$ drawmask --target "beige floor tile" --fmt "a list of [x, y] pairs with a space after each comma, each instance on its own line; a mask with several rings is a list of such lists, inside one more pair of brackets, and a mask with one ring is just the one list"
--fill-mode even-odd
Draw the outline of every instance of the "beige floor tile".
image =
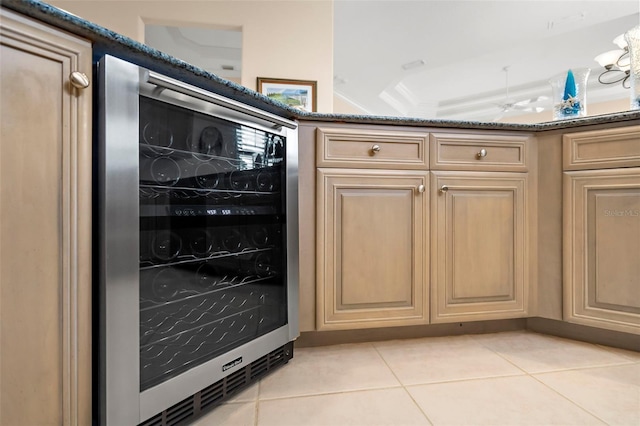
[[373, 390], [273, 400], [259, 401], [258, 420], [258, 426], [299, 426], [303, 425], [312, 426], [381, 426], [386, 425], [393, 426], [426, 425], [430, 424], [423, 414], [403, 388], [393, 388], [393, 389]]
[[484, 347], [468, 336], [428, 338], [381, 342], [373, 344], [403, 385], [409, 385], [478, 378], [517, 375], [521, 375], [525, 373], [492, 351]]
[[218, 426], [222, 425], [227, 426], [251, 426], [255, 425], [256, 407], [257, 402], [247, 403], [223, 404], [215, 408], [208, 414], [191, 425], [194, 426]]
[[598, 419], [529, 376], [506, 377], [414, 386], [407, 389], [434, 425], [486, 425], [497, 426], [506, 425], [510, 426], [521, 425], [591, 425], [604, 424]]
[[605, 346], [598, 345], [598, 347], [602, 348], [608, 351], [616, 354], [635, 362], [640, 362], [640, 348], [636, 351], [627, 350]]
[[314, 348], [302, 348], [295, 351], [293, 359], [286, 365], [261, 380], [259, 400], [266, 399], [337, 392], [400, 386], [397, 380], [374, 348], [369, 344], [359, 344], [355, 345], [343, 345]]
[[491, 350], [495, 351], [516, 365], [529, 373], [537, 373], [579, 368], [621, 364], [632, 362], [630, 359], [593, 344], [530, 332], [508, 332], [474, 336], [475, 340]]
[[625, 425], [636, 426], [640, 425], [640, 363], [627, 365], [593, 368], [540, 374], [534, 376], [547, 385], [606, 422], [611, 425]]

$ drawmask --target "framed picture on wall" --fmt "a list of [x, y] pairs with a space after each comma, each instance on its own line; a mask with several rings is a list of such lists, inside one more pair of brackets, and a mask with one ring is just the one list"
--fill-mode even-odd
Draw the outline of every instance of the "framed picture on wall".
[[314, 113], [317, 109], [317, 81], [297, 80], [258, 77], [257, 82], [258, 92], [282, 103], [301, 110]]

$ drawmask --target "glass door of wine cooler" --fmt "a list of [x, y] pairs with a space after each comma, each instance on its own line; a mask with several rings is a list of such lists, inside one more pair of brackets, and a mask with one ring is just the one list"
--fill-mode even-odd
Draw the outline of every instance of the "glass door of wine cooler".
[[284, 197], [284, 154], [286, 140], [281, 136], [141, 96], [139, 141], [140, 189], [140, 388], [144, 390], [287, 323], [285, 262], [286, 254]]

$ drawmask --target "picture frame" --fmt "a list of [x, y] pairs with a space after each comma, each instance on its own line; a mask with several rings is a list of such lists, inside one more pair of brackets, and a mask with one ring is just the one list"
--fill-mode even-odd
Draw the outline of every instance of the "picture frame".
[[273, 78], [258, 77], [257, 82], [258, 92], [268, 97], [290, 106], [296, 108], [309, 112], [317, 112], [317, 81]]

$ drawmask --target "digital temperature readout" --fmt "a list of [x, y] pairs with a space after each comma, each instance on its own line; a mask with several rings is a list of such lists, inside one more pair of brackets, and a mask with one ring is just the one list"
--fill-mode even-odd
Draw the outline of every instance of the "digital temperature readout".
[[198, 208], [177, 206], [172, 211], [173, 215], [185, 217], [194, 216], [220, 216], [243, 215], [254, 215], [259, 214], [270, 213], [272, 212], [261, 212], [259, 207], [232, 207], [212, 208], [208, 207]]
[[234, 212], [230, 209], [207, 209], [206, 212], [207, 215], [232, 215], [233, 213]]
[[271, 215], [280, 213], [276, 206], [225, 206], [221, 207], [203, 206], [187, 206], [183, 205], [165, 206], [155, 206], [143, 205], [140, 209], [140, 217], [165, 217], [169, 216], [184, 217], [221, 216]]

